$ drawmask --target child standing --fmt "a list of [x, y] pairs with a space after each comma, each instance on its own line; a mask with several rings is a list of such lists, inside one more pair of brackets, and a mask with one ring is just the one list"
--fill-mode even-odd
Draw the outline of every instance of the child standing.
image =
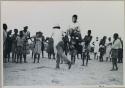
[[106, 60], [107, 62], [109, 58], [111, 62], [110, 53], [112, 44], [111, 39], [109, 36], [108, 41], [108, 42], [106, 46]]
[[103, 39], [101, 39], [99, 46], [99, 50], [100, 54], [99, 61], [102, 62], [103, 62], [103, 57], [105, 53], [106, 48], [105, 50], [105, 48], [106, 36], [104, 36]]
[[15, 61], [17, 55], [16, 54], [17, 42], [17, 36], [19, 36], [18, 33], [18, 29], [14, 29], [14, 34], [12, 36], [12, 62], [16, 62]]
[[17, 64], [19, 61], [20, 58], [20, 63], [22, 63], [22, 59], [23, 51], [23, 46], [25, 38], [23, 35], [23, 33], [24, 32], [20, 31], [19, 36], [17, 38], [17, 51], [16, 49], [17, 55]]
[[38, 62], [39, 64], [40, 55], [41, 51], [42, 41], [40, 35], [40, 33], [38, 32], [36, 32], [36, 37], [34, 43], [34, 64], [36, 61], [37, 56], [38, 58], [37, 64]]

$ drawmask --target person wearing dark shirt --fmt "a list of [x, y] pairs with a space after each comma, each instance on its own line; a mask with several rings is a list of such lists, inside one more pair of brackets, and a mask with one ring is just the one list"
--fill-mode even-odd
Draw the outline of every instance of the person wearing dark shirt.
[[[86, 66], [87, 64], [88, 66], [88, 61], [90, 58], [89, 54], [90, 50], [90, 43], [92, 39], [91, 32], [91, 30], [88, 30], [88, 35], [85, 36], [83, 40], [83, 41], [85, 44], [85, 53], [83, 58], [82, 56], [82, 60], [84, 60], [85, 60], [86, 57]], [[84, 66], [84, 63], [83, 64]], [[84, 62], [84, 61], [83, 61], [83, 62]]]
[[65, 34], [63, 37], [64, 45], [64, 51], [66, 56], [67, 56], [69, 43], [69, 39], [66, 33]]
[[17, 43], [17, 40], [16, 40], [19, 35], [18, 34], [18, 29], [14, 29], [14, 34], [12, 36], [12, 62], [16, 62], [15, 61], [17, 55], [16, 54]]
[[[10, 54], [12, 46], [12, 40], [11, 36], [12, 30], [11, 30], [7, 32], [6, 45], [5, 44], [6, 48], [6, 58], [8, 58], [8, 63], [10, 60]], [[7, 61], [7, 60], [6, 59], [6, 61]]]
[[52, 37], [51, 37], [47, 39], [48, 43], [47, 51], [48, 55], [48, 57], [50, 60], [52, 55], [53, 55], [53, 59], [55, 59], [54, 46], [54, 41]]
[[103, 39], [100, 40], [99, 48], [100, 47], [99, 49], [100, 55], [99, 59], [101, 63], [102, 61], [103, 63], [103, 57], [106, 51], [105, 43], [106, 41], [106, 36], [104, 36]]

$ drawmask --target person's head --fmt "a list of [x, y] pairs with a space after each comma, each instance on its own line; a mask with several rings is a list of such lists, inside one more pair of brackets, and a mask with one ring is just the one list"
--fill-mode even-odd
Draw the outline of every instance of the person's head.
[[91, 30], [88, 30], [88, 35], [91, 35]]
[[36, 32], [36, 37], [39, 37], [39, 32]]
[[23, 37], [23, 31], [20, 31], [19, 33], [20, 37]]
[[104, 36], [103, 35], [103, 40], [107, 41], [106, 40], [106, 38], [108, 37]]
[[14, 33], [17, 34], [18, 33], [18, 29], [14, 29]]
[[27, 32], [28, 26], [25, 26], [24, 28], [24, 32]]
[[6, 31], [7, 31], [7, 27], [8, 29], [7, 24], [4, 23], [3, 25], [3, 29]]
[[111, 37], [109, 37], [108, 40], [111, 41]]
[[114, 33], [113, 37], [114, 39], [114, 40], [118, 39], [119, 36], [118, 33]]
[[77, 19], [78, 17], [75, 13], [72, 17], [72, 22], [75, 23], [77, 22]]
[[96, 41], [98, 41], [98, 37], [96, 37]]
[[37, 32], [39, 33], [39, 37], [42, 37], [43, 33], [41, 32]]

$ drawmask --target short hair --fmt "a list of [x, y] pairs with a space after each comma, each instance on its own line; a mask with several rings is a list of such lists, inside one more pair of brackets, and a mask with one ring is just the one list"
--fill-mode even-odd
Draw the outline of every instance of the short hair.
[[3, 29], [6, 30], [7, 30], [7, 24], [5, 23], [3, 23]]
[[91, 33], [91, 30], [88, 30], [88, 33]]
[[13, 31], [18, 33], [18, 29], [13, 29], [15, 30]]
[[78, 18], [76, 17], [78, 17], [75, 13], [72, 17]]
[[28, 29], [28, 26], [25, 26], [24, 29]]
[[118, 33], [114, 33], [114, 37], [117, 38], [119, 37]]

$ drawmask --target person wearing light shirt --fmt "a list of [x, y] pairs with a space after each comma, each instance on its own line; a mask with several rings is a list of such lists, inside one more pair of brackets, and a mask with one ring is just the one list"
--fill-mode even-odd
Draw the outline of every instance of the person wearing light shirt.
[[111, 71], [115, 71], [118, 70], [117, 63], [118, 53], [118, 49], [122, 47], [122, 45], [120, 41], [119, 37], [117, 33], [116, 32], [113, 36], [114, 40], [112, 45], [111, 52], [112, 63], [113, 67], [112, 67]]

